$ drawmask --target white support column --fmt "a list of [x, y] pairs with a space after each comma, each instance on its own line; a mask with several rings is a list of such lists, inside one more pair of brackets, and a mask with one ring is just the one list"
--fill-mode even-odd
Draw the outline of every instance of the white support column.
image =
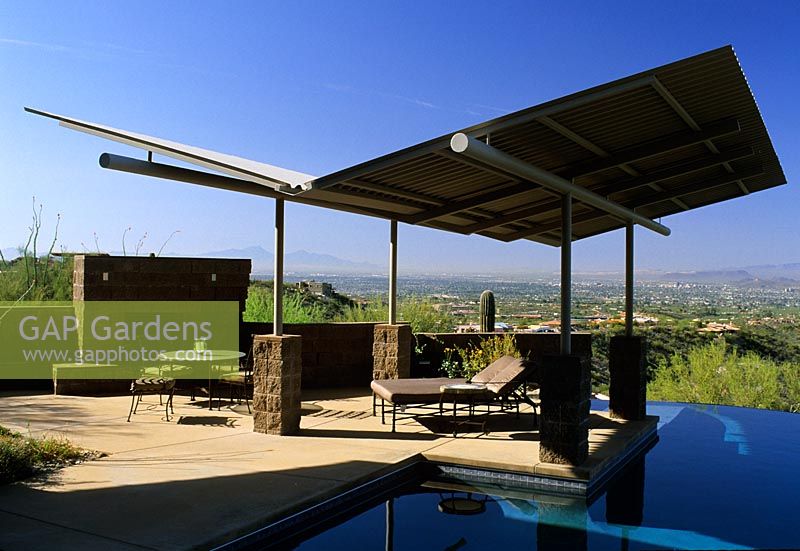
[[283, 279], [284, 253], [284, 199], [276, 199], [275, 206], [274, 258], [274, 299], [273, 334], [280, 337], [283, 333]]
[[561, 243], [561, 331], [560, 346], [561, 356], [571, 355], [571, 254], [572, 232], [572, 193], [567, 193], [562, 196], [561, 221], [562, 230]]
[[388, 323], [392, 325], [396, 324], [397, 320], [397, 244], [398, 224], [397, 220], [391, 220], [390, 225], [389, 270], [389, 318]]
[[633, 321], [634, 315], [633, 311], [634, 295], [634, 225], [631, 221], [627, 223], [626, 230], [625, 267], [625, 333], [627, 337], [633, 336]]

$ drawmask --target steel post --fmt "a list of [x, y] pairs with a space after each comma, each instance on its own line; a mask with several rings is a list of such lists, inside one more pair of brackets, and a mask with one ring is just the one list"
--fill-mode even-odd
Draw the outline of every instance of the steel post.
[[284, 199], [275, 199], [275, 221], [274, 244], [274, 302], [273, 333], [276, 337], [283, 335], [283, 277], [284, 255]]
[[569, 192], [562, 196], [561, 216], [562, 220], [561, 251], [561, 327], [560, 350], [562, 355], [571, 355], [571, 254], [572, 232], [572, 196]]
[[398, 224], [397, 220], [391, 220], [390, 225], [389, 270], [389, 319], [388, 323], [394, 325], [397, 321], [397, 246]]

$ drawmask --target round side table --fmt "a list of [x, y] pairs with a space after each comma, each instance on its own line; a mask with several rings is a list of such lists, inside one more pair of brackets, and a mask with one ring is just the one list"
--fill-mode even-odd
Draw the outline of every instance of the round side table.
[[[445, 384], [440, 387], [441, 396], [440, 401], [440, 411], [445, 400], [452, 400], [453, 406], [453, 436], [456, 437], [459, 425], [479, 425], [485, 434], [485, 422], [473, 421], [472, 417], [474, 402], [475, 398], [485, 396], [487, 387], [483, 384], [469, 383], [459, 383], [457, 384]], [[458, 405], [459, 402], [468, 404], [469, 419], [465, 421], [458, 421], [457, 415]]]

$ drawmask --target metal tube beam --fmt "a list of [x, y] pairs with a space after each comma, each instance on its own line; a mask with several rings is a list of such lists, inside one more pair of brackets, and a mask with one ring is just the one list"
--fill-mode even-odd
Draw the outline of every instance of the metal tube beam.
[[[321, 199], [313, 199], [303, 195], [285, 195], [267, 186], [245, 180], [165, 164], [148, 162], [138, 159], [103, 152], [99, 159], [100, 166], [107, 169], [199, 185], [214, 188], [270, 198], [284, 198], [288, 201], [296, 203], [385, 219], [398, 219], [398, 214], [369, 207], [359, 207], [332, 202]], [[438, 221], [427, 221], [425, 225], [446, 231], [459, 232], [461, 226]], [[543, 239], [538, 240], [557, 247], [558, 243], [551, 243]], [[488, 238], [499, 239], [496, 235], [487, 235]]]
[[563, 356], [571, 355], [571, 285], [572, 219], [572, 197], [570, 193], [565, 193], [562, 198], [562, 206], [561, 213], [562, 221], [561, 252], [561, 320], [560, 351]]
[[[301, 195], [285, 195], [267, 186], [245, 180], [165, 164], [148, 162], [138, 159], [103, 152], [98, 161], [102, 168], [146, 176], [182, 182], [269, 198], [284, 198], [288, 201], [296, 203], [385, 219], [397, 219], [399, 214], [368, 207], [359, 207], [318, 199], [314, 199]], [[461, 226], [438, 221], [428, 221], [425, 225], [447, 231], [458, 232]], [[558, 243], [551, 243], [545, 239], [538, 240], [557, 247]], [[496, 235], [487, 235], [488, 238], [499, 239]]]
[[[753, 147], [745, 147], [721, 153], [710, 159], [703, 159], [638, 177], [621, 180], [596, 187], [592, 190], [602, 196], [607, 197], [612, 194], [631, 190], [713, 167], [729, 161], [750, 157], [754, 155]], [[506, 212], [488, 219], [466, 226], [457, 229], [460, 233], [469, 234], [514, 222], [560, 208], [560, 199], [547, 199], [534, 203], [529, 207]], [[625, 204], [628, 208], [632, 206]]]
[[278, 198], [275, 203], [275, 222], [274, 245], [274, 301], [273, 334], [280, 337], [283, 333], [283, 277], [284, 255], [284, 199]]
[[625, 254], [625, 333], [627, 337], [633, 336], [634, 300], [634, 225], [629, 222], [626, 227]]
[[397, 321], [397, 246], [398, 224], [397, 220], [391, 220], [390, 225], [389, 267], [389, 324], [395, 325]]
[[390, 219], [398, 214], [369, 207], [359, 207], [318, 199], [314, 199], [299, 195], [287, 195], [277, 191], [266, 185], [246, 180], [190, 169], [160, 163], [156, 163], [109, 153], [102, 153], [99, 158], [99, 163], [102, 168], [141, 175], [200, 185], [213, 188], [271, 198], [283, 198], [292, 202], [380, 218]]
[[626, 221], [631, 221], [655, 232], [666, 236], [670, 234], [669, 228], [605, 198], [583, 187], [577, 185], [561, 177], [520, 160], [480, 141], [458, 132], [451, 138], [451, 147], [456, 153], [460, 153], [523, 178], [536, 182], [543, 186], [563, 194], [570, 194], [574, 198]]
[[[747, 178], [763, 174], [763, 169], [760, 165], [734, 173], [700, 182], [695, 182], [653, 194], [645, 194], [626, 200], [620, 204], [626, 208], [633, 209], [652, 205], [667, 200], [696, 192], [698, 188], [709, 190], [735, 182], [740, 179]], [[504, 234], [501, 239], [509, 242], [555, 230], [560, 227], [560, 220], [541, 224], [534, 228], [523, 230], [508, 234]], [[573, 216], [573, 224], [578, 224], [606, 217], [608, 213], [595, 211], [591, 211]]]

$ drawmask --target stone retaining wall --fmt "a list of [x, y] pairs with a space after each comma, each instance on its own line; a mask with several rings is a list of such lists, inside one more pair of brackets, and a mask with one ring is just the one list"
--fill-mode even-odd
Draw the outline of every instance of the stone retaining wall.
[[[354, 323], [339, 323], [289, 324], [284, 324], [284, 333], [302, 336], [302, 388], [359, 387], [368, 388], [373, 376], [373, 348], [374, 322]], [[242, 322], [240, 329], [241, 350], [248, 351], [254, 335], [272, 334], [272, 323]]]
[[[247, 259], [222, 259], [171, 257], [149, 257], [94, 255], [75, 255], [73, 277], [73, 301], [233, 301], [239, 303], [239, 311], [244, 312], [250, 279], [251, 261]], [[84, 379], [61, 380], [53, 389], [56, 394], [89, 395], [129, 394], [130, 380]], [[30, 388], [44, 388], [54, 384], [50, 381], [30, 382]]]
[[240, 313], [244, 311], [250, 279], [251, 263], [250, 259], [221, 259], [170, 257], [142, 257], [98, 255], [76, 255], [74, 259], [73, 286], [73, 300], [100, 301], [186, 301], [190, 300], [205, 301], [235, 301], [239, 303]]

